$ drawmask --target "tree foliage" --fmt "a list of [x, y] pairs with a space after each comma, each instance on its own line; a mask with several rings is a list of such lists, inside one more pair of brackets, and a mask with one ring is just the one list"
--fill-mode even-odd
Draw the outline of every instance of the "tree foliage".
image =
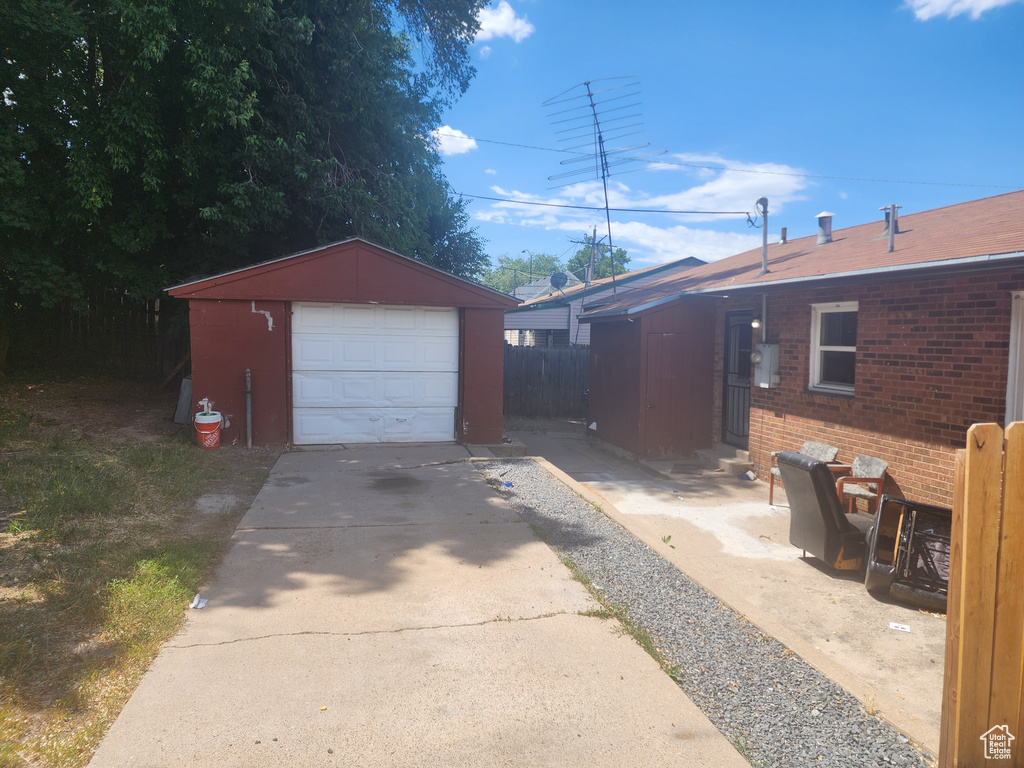
[[0, 185], [0, 295], [8, 314], [17, 306], [82, 299], [96, 287], [114, 288], [133, 296], [157, 296], [162, 288], [195, 273], [210, 274], [356, 234], [464, 276], [478, 275], [487, 261], [461, 202], [449, 195], [429, 133], [440, 121], [441, 109], [465, 90], [473, 74], [466, 49], [478, 29], [477, 14], [485, 0], [333, 0], [8, 0], [0, 17]]
[[556, 256], [547, 254], [535, 254], [531, 259], [527, 256], [512, 257], [507, 255], [499, 257], [497, 265], [486, 270], [483, 274], [481, 281], [484, 285], [510, 295], [516, 287], [530, 282], [531, 278], [546, 277], [556, 272], [565, 272], [565, 266]]
[[[567, 268], [585, 281], [587, 268], [590, 260], [593, 243], [593, 238], [587, 235], [582, 246], [571, 258], [568, 263]], [[609, 246], [598, 243], [594, 264], [592, 279], [600, 279], [612, 276], [613, 259], [609, 256]], [[621, 248], [614, 248], [614, 275], [620, 275], [626, 272], [630, 258], [625, 250]]]

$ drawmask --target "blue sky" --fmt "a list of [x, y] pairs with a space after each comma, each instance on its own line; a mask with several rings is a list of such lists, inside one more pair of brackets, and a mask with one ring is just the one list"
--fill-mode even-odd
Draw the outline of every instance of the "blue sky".
[[[756, 198], [769, 199], [769, 241], [776, 242], [783, 225], [791, 238], [814, 234], [818, 212], [833, 211], [835, 229], [881, 219], [880, 207], [896, 202], [905, 214], [1024, 188], [1024, 0], [864, 0], [837, 2], [628, 2], [605, 0], [499, 0], [484, 9], [481, 31], [471, 49], [478, 74], [465, 95], [449, 110], [436, 134], [450, 187], [462, 194], [561, 204], [603, 206], [601, 182], [593, 173], [564, 188], [548, 178], [564, 171], [556, 130], [542, 102], [584, 82], [631, 75], [639, 82], [643, 134], [628, 140], [648, 142], [666, 164], [632, 165], [630, 173], [612, 173], [609, 186], [612, 207], [697, 211], [753, 211]], [[691, 256], [713, 261], [761, 245], [760, 230], [748, 227], [746, 217], [644, 213], [612, 213], [612, 241], [628, 250], [633, 269]], [[524, 206], [477, 198], [467, 208], [491, 258], [529, 251], [568, 257], [595, 224], [600, 238], [606, 231], [603, 211]], [[594, 89], [617, 84], [595, 81]]]

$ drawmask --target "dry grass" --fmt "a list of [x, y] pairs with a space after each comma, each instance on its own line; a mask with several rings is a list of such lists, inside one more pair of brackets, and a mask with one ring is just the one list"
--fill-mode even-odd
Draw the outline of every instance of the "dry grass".
[[[20, 382], [0, 385], [0, 703], [0, 766], [84, 766], [162, 644], [181, 626], [189, 600], [217, 562], [237, 520], [259, 488], [276, 454], [228, 449], [206, 453], [192, 446], [187, 429], [170, 424], [174, 396], [116, 382]], [[197, 498], [210, 492], [232, 493], [240, 500], [235, 509], [215, 516], [196, 513]], [[116, 418], [117, 407], [131, 397], [130, 418]]]

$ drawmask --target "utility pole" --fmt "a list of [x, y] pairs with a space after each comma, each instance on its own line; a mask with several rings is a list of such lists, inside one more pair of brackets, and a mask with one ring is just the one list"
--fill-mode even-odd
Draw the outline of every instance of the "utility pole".
[[532, 265], [533, 257], [532, 251], [527, 249], [523, 249], [520, 253], [528, 253], [530, 257], [529, 264], [529, 277], [527, 281], [528, 283], [532, 283], [534, 276], [532, 269]]
[[596, 233], [596, 224], [593, 229], [591, 244], [591, 251], [586, 273], [586, 284], [589, 286], [593, 279], [593, 275], [595, 264], [597, 246]]

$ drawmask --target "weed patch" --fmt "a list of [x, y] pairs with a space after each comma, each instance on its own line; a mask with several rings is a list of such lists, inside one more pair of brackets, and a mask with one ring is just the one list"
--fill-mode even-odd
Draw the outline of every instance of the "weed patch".
[[[117, 383], [75, 382], [62, 391], [53, 381], [19, 391], [3, 382], [4, 407], [0, 407], [0, 703], [0, 766], [37, 765], [46, 768], [84, 766], [163, 643], [182, 625], [189, 601], [220, 558], [235, 523], [265, 479], [273, 455], [227, 450], [204, 452], [189, 443], [186, 430], [165, 427], [140, 436], [102, 427], [111, 420], [91, 411], [91, 403], [77, 393], [83, 387], [101, 391], [107, 402], [116, 398]], [[197, 515], [195, 502], [202, 494], [229, 488], [239, 500], [237, 508], [224, 515]], [[46, 400], [68, 418], [54, 419], [38, 406], [45, 398], [35, 398], [40, 388], [53, 398], [63, 391], [73, 403]], [[132, 409], [159, 426], [163, 402], [137, 404]], [[87, 428], [73, 420], [80, 415]]]

